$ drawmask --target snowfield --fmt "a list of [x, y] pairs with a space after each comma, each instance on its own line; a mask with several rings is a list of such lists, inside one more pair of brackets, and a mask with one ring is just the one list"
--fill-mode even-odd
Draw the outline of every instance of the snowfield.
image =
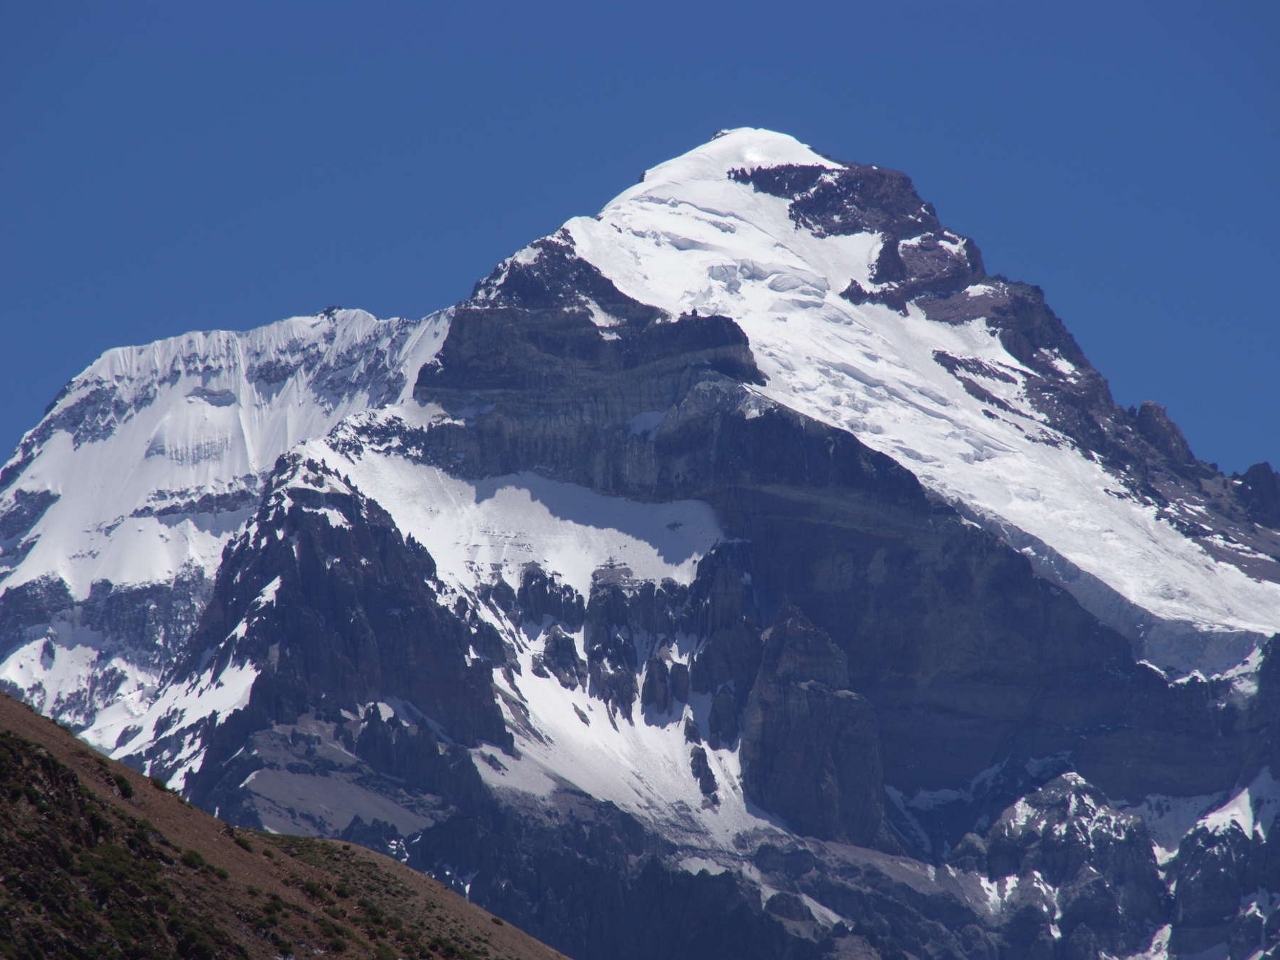
[[[314, 317], [291, 318], [248, 332], [193, 333], [138, 347], [112, 349], [70, 383], [41, 425], [25, 437], [19, 452], [30, 449], [30, 461], [7, 501], [18, 492], [50, 491], [60, 496], [27, 535], [35, 546], [10, 570], [0, 555], [0, 587], [11, 588], [49, 574], [63, 578], [75, 599], [85, 598], [93, 582], [104, 578], [118, 585], [167, 582], [189, 563], [212, 574], [224, 544], [255, 508], [259, 477], [284, 453], [303, 440], [322, 435], [349, 414], [410, 395], [417, 370], [438, 351], [449, 326], [448, 310], [419, 321], [381, 321], [362, 311], [346, 310]], [[245, 494], [240, 510], [200, 509], [200, 497], [224, 497]], [[99, 429], [84, 429], [88, 417]]]

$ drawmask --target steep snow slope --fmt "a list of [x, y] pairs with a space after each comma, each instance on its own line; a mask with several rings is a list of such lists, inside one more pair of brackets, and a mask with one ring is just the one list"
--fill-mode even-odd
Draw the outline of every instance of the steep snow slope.
[[335, 310], [313, 317], [296, 317], [247, 332], [193, 333], [144, 346], [110, 350], [67, 386], [39, 425], [27, 434], [0, 477], [0, 603], [7, 629], [0, 678], [47, 712], [83, 724], [118, 691], [148, 689], [163, 665], [164, 653], [148, 641], [176, 644], [198, 615], [199, 597], [180, 624], [145, 629], [146, 613], [105, 612], [105, 598], [135, 596], [141, 609], [157, 604], [146, 588], [184, 580], [183, 592], [196, 595], [216, 569], [224, 544], [256, 507], [262, 475], [277, 457], [302, 440], [321, 435], [350, 413], [400, 399], [411, 387], [416, 372], [440, 347], [449, 326], [448, 310], [421, 320], [378, 320], [364, 311]]
[[[929, 487], [1034, 556], [1078, 592], [1097, 580], [1137, 607], [1094, 598], [1093, 610], [1133, 637], [1147, 640], [1146, 655], [1175, 670], [1224, 671], [1245, 659], [1261, 636], [1280, 630], [1280, 584], [1255, 580], [1186, 537], [1153, 506], [1127, 494], [1115, 476], [1049, 422], [1028, 397], [1029, 368], [1013, 356], [983, 319], [953, 325], [929, 319], [914, 302], [902, 310], [841, 295], [854, 285], [868, 292], [887, 287], [874, 281], [884, 236], [871, 230], [842, 235], [798, 223], [788, 199], [754, 188], [742, 172], [790, 166], [841, 169], [787, 135], [741, 128], [655, 168], [593, 218], [574, 218], [557, 235], [625, 294], [676, 316], [693, 311], [731, 316], [745, 331], [768, 382], [761, 393], [810, 416], [847, 430], [908, 467]], [[1003, 281], [986, 278], [963, 292], [974, 299], [998, 294]], [[960, 253], [967, 242], [944, 231], [934, 241], [943, 252]], [[1058, 355], [1045, 357], [1068, 381], [1077, 374], [1070, 360]], [[495, 295], [502, 270], [476, 292], [478, 300]], [[968, 383], [948, 370], [958, 362], [974, 376]], [[530, 247], [512, 259], [518, 264], [538, 255]], [[1208, 635], [1185, 644], [1191, 632]]]
[[117, 584], [149, 582], [173, 576], [187, 561], [207, 568], [215, 564], [227, 530], [198, 518], [220, 511], [200, 509], [199, 498], [254, 488], [257, 476], [298, 441], [322, 434], [349, 413], [398, 398], [406, 384], [406, 371], [414, 371], [437, 350], [448, 323], [443, 313], [423, 322], [379, 321], [363, 311], [341, 311], [326, 315], [285, 320], [244, 334], [226, 331], [187, 334], [141, 347], [112, 349], [71, 382], [39, 426], [25, 437], [8, 469], [21, 468], [20, 478], [5, 494], [5, 502], [46, 490], [59, 497], [26, 533], [22, 546], [33, 545], [1, 576], [7, 588], [53, 573], [66, 581], [74, 598], [84, 598], [95, 580], [108, 579]]

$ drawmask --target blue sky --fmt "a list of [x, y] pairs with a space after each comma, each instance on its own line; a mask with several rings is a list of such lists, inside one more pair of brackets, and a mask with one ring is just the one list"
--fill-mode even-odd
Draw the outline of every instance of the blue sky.
[[1038, 284], [1125, 405], [1151, 398], [1167, 405], [1199, 456], [1234, 471], [1266, 458], [1279, 468], [1277, 281], [1280, 277], [1280, 5], [1271, 2], [931, 3], [697, 4], [656, 2], [642, 4], [226, 3], [3, 4], [0, 13], [0, 444], [8, 452], [65, 382], [107, 348], [203, 328], [247, 328], [335, 304], [416, 317], [460, 299], [500, 259], [576, 214], [592, 213], [650, 166], [706, 140], [719, 128], [754, 124], [787, 131], [831, 156], [905, 169], [948, 226], [978, 240], [989, 270]]

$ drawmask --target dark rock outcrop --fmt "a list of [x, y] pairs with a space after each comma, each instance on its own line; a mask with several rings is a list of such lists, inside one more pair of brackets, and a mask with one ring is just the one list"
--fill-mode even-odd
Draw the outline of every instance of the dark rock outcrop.
[[515, 598], [519, 608], [530, 622], [539, 623], [546, 617], [559, 624], [567, 631], [573, 632], [581, 628], [585, 619], [585, 606], [583, 598], [574, 590], [546, 573], [538, 564], [530, 563], [523, 570], [520, 586]]
[[1194, 462], [1195, 458], [1181, 431], [1169, 417], [1165, 408], [1151, 401], [1142, 402], [1137, 412], [1135, 425], [1141, 436], [1172, 461], [1181, 464]]
[[[412, 704], [453, 741], [470, 747], [484, 741], [509, 750], [512, 744], [491, 681], [493, 662], [467, 660], [472, 647], [502, 650], [496, 639], [479, 640], [484, 624], [468, 624], [438, 602], [433, 586], [435, 563], [422, 547], [403, 538], [387, 513], [316, 461], [282, 457], [255, 523], [228, 549], [210, 604], [192, 646], [192, 662], [212, 663], [216, 674], [223, 664], [252, 662], [261, 670], [246, 707], [224, 719], [207, 740], [205, 764], [189, 788], [200, 802], [227, 779], [221, 765], [256, 731], [293, 722], [311, 706], [356, 712], [367, 703], [396, 697]], [[388, 768], [403, 776], [412, 761], [391, 759]], [[418, 752], [432, 749], [434, 737], [419, 742]], [[260, 599], [269, 587], [270, 602]]]
[[763, 663], [744, 710], [741, 754], [743, 789], [748, 798], [782, 817], [801, 834], [868, 845], [876, 838], [883, 816], [881, 797], [883, 788], [879, 739], [874, 710], [867, 700], [847, 689], [848, 674], [845, 656], [825, 633], [810, 624], [797, 609], [785, 610], [764, 637]]
[[656, 713], [667, 714], [671, 712], [674, 702], [670, 669], [664, 659], [655, 656], [650, 658], [644, 666], [644, 680], [640, 695], [641, 705], [646, 710], [652, 709]]
[[584, 638], [586, 647], [590, 692], [608, 706], [611, 718], [616, 711], [629, 721], [638, 693], [638, 655], [627, 628], [627, 598], [619, 586], [611, 584], [593, 590], [587, 609]]
[[717, 781], [707, 759], [705, 749], [700, 746], [694, 746], [690, 752], [691, 771], [696, 780], [703, 795], [710, 797], [716, 794], [717, 787]]
[[59, 499], [60, 495], [48, 490], [31, 491], [19, 490], [14, 493], [12, 505], [0, 514], [0, 556], [4, 556], [36, 525], [47, 510]]
[[573, 689], [587, 686], [588, 678], [587, 665], [578, 654], [574, 639], [557, 624], [553, 624], [546, 633], [541, 653], [533, 656], [532, 668], [535, 674], [541, 670], [556, 678], [565, 689]]
[[[1087, 926], [1073, 949], [1078, 952], [1095, 943], [1117, 956], [1135, 952], [1147, 944], [1155, 930], [1168, 919], [1166, 894], [1145, 824], [1139, 818], [1113, 810], [1104, 795], [1077, 775], [1068, 772], [1023, 797], [1001, 815], [985, 837], [987, 873], [994, 878], [1018, 877], [1020, 893], [1026, 887], [1040, 897], [1047, 888], [1053, 897], [1036, 901], [1035, 911], [1056, 922], [1062, 936], [1070, 942], [1078, 926]], [[1039, 932], [1048, 921], [1031, 922], [1032, 900], [1006, 923], [1013, 930], [1034, 926]], [[1010, 939], [1026, 941], [1028, 930], [1021, 930]]]
[[1242, 902], [1246, 895], [1274, 884], [1276, 877], [1263, 877], [1265, 857], [1260, 856], [1262, 845], [1244, 833], [1238, 823], [1229, 823], [1224, 830], [1212, 830], [1203, 826], [1197, 828], [1181, 841], [1174, 867], [1177, 881], [1174, 894], [1173, 915], [1175, 934], [1174, 946], [1180, 952], [1192, 953], [1205, 950], [1229, 938], [1228, 927], [1241, 911]]
[[850, 235], [865, 232], [892, 232], [905, 239], [942, 229], [933, 207], [920, 199], [908, 175], [891, 169], [861, 164], [848, 164], [839, 169], [816, 166], [787, 164], [730, 171], [729, 178], [747, 184], [764, 193], [789, 200], [791, 220], [819, 236]]
[[1280, 474], [1275, 471], [1269, 463], [1263, 462], [1252, 466], [1239, 478], [1240, 494], [1250, 518], [1256, 523], [1275, 528], [1280, 528]]

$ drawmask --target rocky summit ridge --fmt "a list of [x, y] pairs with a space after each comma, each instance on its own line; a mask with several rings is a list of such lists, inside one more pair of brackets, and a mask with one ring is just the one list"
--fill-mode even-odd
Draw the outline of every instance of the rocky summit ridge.
[[1160, 406], [1122, 409], [1038, 288], [987, 273], [976, 243], [947, 229], [903, 173], [832, 160], [781, 134], [742, 128], [656, 167], [592, 218], [578, 217], [499, 264], [463, 303], [415, 322], [335, 310], [238, 334], [197, 334], [107, 354], [68, 386], [0, 474], [0, 678], [9, 690], [233, 824], [363, 842], [436, 877], [569, 954], [588, 957], [1089, 957], [1260, 956], [1280, 939], [1280, 880], [1272, 847], [1280, 590], [1280, 477], [1265, 463], [1233, 478], [1198, 460]]

